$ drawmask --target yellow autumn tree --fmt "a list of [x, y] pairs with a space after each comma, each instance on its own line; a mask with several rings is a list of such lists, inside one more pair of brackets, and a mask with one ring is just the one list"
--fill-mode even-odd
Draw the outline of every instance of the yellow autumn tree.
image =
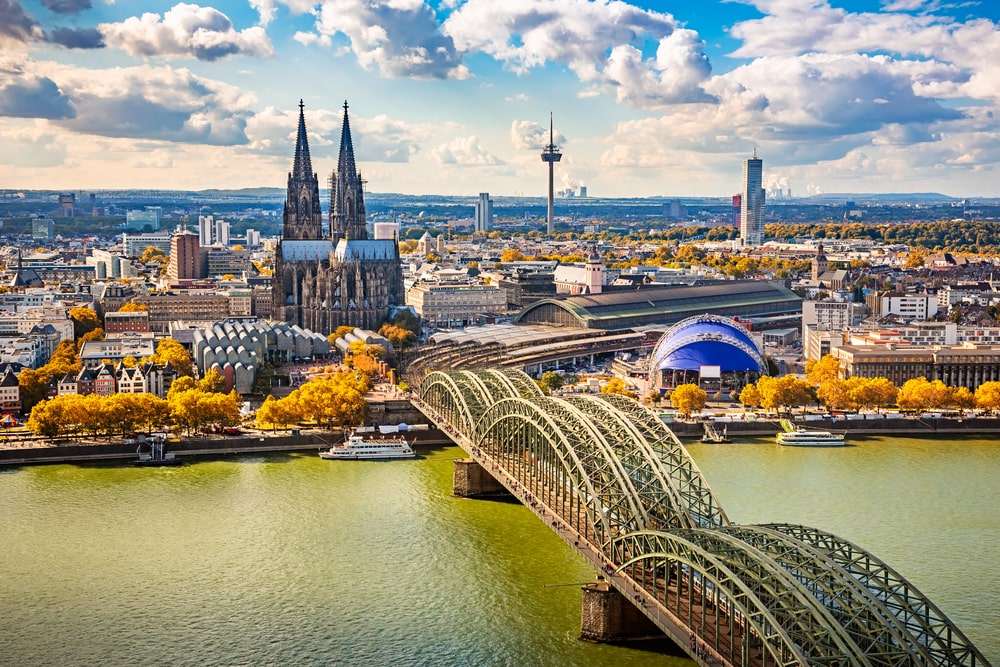
[[707, 393], [695, 384], [690, 383], [677, 386], [671, 393], [669, 397], [672, 406], [676, 408], [682, 415], [688, 416], [694, 412], [699, 412], [704, 408], [707, 402]]

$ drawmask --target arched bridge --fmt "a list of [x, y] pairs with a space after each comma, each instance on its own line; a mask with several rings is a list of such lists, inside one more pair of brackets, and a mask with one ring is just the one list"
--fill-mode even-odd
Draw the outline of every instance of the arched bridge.
[[481, 467], [540, 516], [597, 568], [603, 578], [699, 663], [715, 665], [780, 666], [803, 665], [845, 666], [990, 665], [969, 640], [934, 604], [885, 563], [854, 544], [814, 528], [787, 524], [735, 525], [727, 517], [698, 468], [670, 430], [651, 412], [636, 402], [617, 395], [544, 396], [532, 379], [518, 371], [454, 371], [430, 373], [422, 382], [416, 405], [460, 444]]

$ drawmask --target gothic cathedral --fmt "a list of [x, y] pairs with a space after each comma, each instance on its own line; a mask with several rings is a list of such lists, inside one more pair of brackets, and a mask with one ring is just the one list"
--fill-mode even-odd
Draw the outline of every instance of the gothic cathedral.
[[400, 304], [404, 296], [401, 264], [397, 239], [383, 240], [368, 239], [362, 177], [357, 172], [345, 101], [340, 150], [338, 164], [330, 179], [329, 236], [324, 238], [318, 179], [312, 168], [305, 125], [303, 105], [301, 101], [293, 169], [289, 175], [283, 219], [283, 232], [275, 253], [272, 295], [273, 301], [272, 318], [326, 335], [343, 325], [375, 330], [386, 320], [391, 306]]

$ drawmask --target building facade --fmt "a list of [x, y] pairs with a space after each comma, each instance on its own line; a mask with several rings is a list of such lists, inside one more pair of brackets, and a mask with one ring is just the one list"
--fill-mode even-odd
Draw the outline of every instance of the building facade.
[[492, 230], [493, 224], [493, 202], [490, 198], [488, 193], [480, 193], [475, 206], [474, 219], [474, 232], [488, 232]]
[[741, 197], [740, 226], [740, 244], [745, 247], [756, 247], [762, 245], [764, 237], [764, 217], [765, 191], [762, 186], [762, 160], [757, 157], [755, 148], [752, 158], [745, 160], [743, 170], [743, 191]]
[[175, 282], [179, 280], [193, 280], [205, 277], [204, 273], [200, 241], [198, 235], [186, 230], [175, 233], [171, 239], [171, 245], [168, 272], [169, 281]]
[[282, 237], [276, 250], [272, 294], [271, 318], [327, 335], [342, 325], [377, 330], [387, 317], [391, 306], [400, 304], [404, 297], [401, 265], [397, 239], [376, 240], [367, 238], [363, 180], [356, 166], [346, 104], [345, 102], [340, 150], [337, 168], [330, 178], [330, 238], [322, 234], [322, 215], [317, 175], [312, 170], [302, 102], [301, 103], [293, 169], [288, 178]]

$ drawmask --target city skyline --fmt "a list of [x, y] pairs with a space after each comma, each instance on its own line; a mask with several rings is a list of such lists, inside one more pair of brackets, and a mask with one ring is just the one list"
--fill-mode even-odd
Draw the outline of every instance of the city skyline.
[[767, 163], [763, 186], [801, 196], [826, 192], [938, 192], [955, 196], [995, 196], [1000, 144], [996, 114], [1000, 92], [1000, 66], [989, 59], [1000, 45], [1000, 8], [993, 3], [946, 4], [921, 0], [761, 0], [691, 3], [653, 1], [519, 0], [254, 0], [191, 4], [149, 1], [138, 14], [133, 4], [103, 0], [0, 0], [0, 188], [40, 189], [281, 187], [292, 165], [286, 149], [296, 133], [299, 98], [304, 100], [315, 169], [323, 181], [336, 164], [343, 102], [348, 100], [359, 166], [372, 192], [545, 197], [547, 175], [538, 153], [548, 142], [547, 114], [555, 114], [555, 140], [564, 156], [556, 172], [557, 189], [586, 187], [595, 196], [728, 196], [741, 191], [741, 163], [755, 150]]

